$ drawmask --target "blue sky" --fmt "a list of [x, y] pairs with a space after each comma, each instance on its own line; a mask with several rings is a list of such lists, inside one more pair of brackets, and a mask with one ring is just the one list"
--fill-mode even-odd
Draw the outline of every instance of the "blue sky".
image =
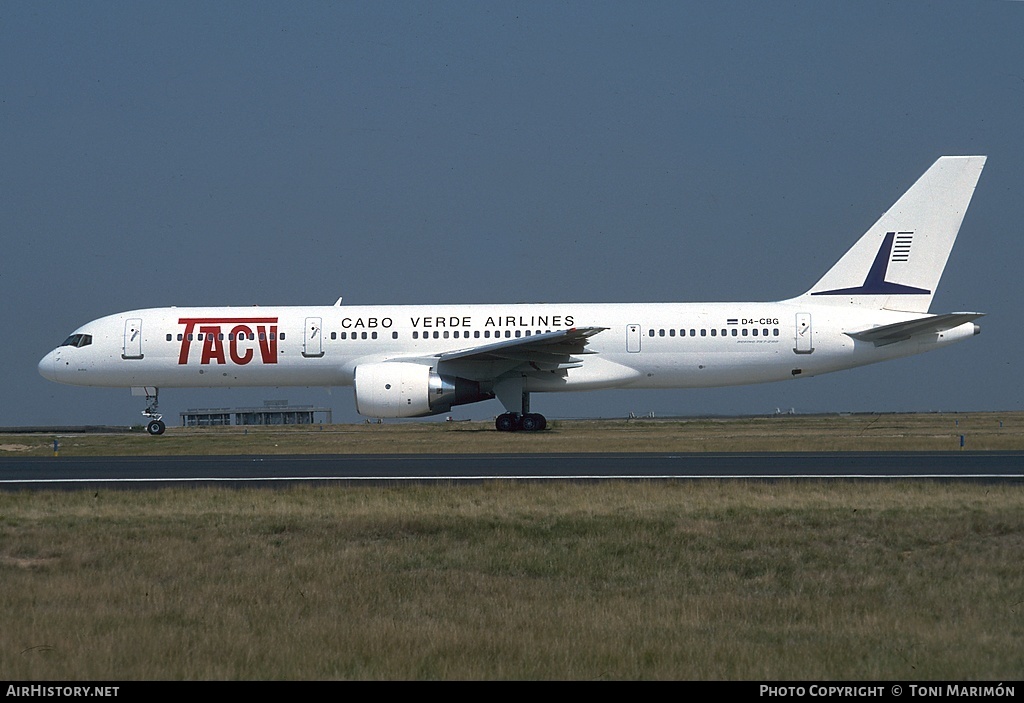
[[[931, 309], [985, 311], [982, 336], [932, 354], [812, 379], [748, 388], [538, 395], [533, 408], [552, 417], [768, 412], [777, 407], [802, 411], [1020, 410], [1024, 375], [1016, 367], [1024, 336], [1013, 312], [1020, 298], [1024, 194], [1024, 2], [716, 2], [174, 2], [13, 2], [0, 3], [0, 291], [8, 354], [0, 383], [0, 425], [135, 423], [143, 404], [126, 390], [61, 387], [37, 376], [37, 360], [85, 321], [122, 310], [163, 305], [331, 304], [341, 294], [348, 304], [406, 303], [778, 300], [806, 290], [939, 155], [984, 153], [990, 157]], [[336, 420], [355, 420], [351, 389], [166, 390], [160, 402], [172, 425], [185, 408], [248, 405], [270, 398], [332, 406]], [[456, 409], [458, 417], [492, 417], [501, 407], [493, 402]]]

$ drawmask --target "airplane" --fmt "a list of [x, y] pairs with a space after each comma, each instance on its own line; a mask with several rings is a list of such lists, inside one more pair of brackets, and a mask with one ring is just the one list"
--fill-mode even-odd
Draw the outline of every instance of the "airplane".
[[506, 410], [494, 420], [497, 431], [534, 431], [546, 429], [546, 417], [530, 410], [530, 394], [617, 388], [645, 389], [719, 387], [803, 378], [929, 351], [979, 334], [976, 312], [928, 313], [929, 307], [987, 157], [983, 156], [941, 156], [806, 293], [779, 302], [734, 302], [631, 304], [502, 304], [343, 306], [341, 297], [333, 306], [149, 308], [109, 315], [83, 325], [39, 362], [39, 373], [49, 380], [72, 385], [131, 388], [134, 395], [146, 395], [147, 432], [160, 436], [166, 428], [157, 409], [159, 388], [264, 386], [353, 386], [357, 412], [370, 418], [411, 418], [447, 413], [454, 406], [497, 398]]

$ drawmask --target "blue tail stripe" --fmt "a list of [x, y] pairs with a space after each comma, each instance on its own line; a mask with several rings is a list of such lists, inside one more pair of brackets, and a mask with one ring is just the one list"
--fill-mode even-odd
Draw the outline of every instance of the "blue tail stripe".
[[889, 282], [885, 280], [891, 252], [896, 232], [887, 232], [864, 282], [861, 286], [857, 287], [815, 292], [810, 295], [911, 295], [930, 294], [931, 291], [919, 288]]

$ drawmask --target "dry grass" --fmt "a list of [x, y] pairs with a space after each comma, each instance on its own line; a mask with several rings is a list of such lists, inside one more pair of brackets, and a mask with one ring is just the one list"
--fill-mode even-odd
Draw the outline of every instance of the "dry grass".
[[1024, 514], [1020, 487], [939, 484], [755, 483], [518, 484], [501, 482], [476, 486], [119, 492], [0, 493], [0, 670], [11, 679], [461, 679], [465, 678], [682, 679], [1020, 679], [1024, 674]]
[[[959, 451], [961, 434], [967, 450], [999, 450], [1024, 449], [1024, 412], [981, 412], [952, 414], [830, 415], [704, 419], [552, 421], [548, 431], [537, 433], [498, 433], [491, 423], [469, 422], [440, 423], [432, 422], [276, 427], [170, 428], [163, 437], [149, 437], [144, 434], [68, 435], [59, 438], [61, 454], [78, 456], [119, 455], [358, 453], [638, 452], [771, 451], [865, 451], [872, 450]], [[53, 450], [53, 435], [7, 435], [0, 456], [51, 455]]]

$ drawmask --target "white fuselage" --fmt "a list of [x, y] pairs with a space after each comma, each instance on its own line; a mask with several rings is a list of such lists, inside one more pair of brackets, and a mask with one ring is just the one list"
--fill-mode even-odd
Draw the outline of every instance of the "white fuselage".
[[697, 388], [769, 382], [820, 374], [927, 351], [976, 334], [978, 327], [972, 323], [882, 346], [856, 341], [847, 332], [919, 318], [921, 314], [781, 302], [769, 303], [557, 304], [154, 308], [130, 311], [97, 319], [76, 330], [75, 334], [91, 337], [89, 345], [64, 345], [48, 353], [38, 366], [43, 376], [52, 380], [81, 386], [136, 387], [351, 386], [357, 365], [423, 357], [556, 330], [594, 326], [607, 328], [590, 338], [584, 363], [555, 378], [527, 377], [524, 391], [541, 392], [620, 388]]
[[415, 417], [446, 412], [453, 406], [497, 398], [508, 411], [496, 419], [496, 429], [542, 431], [547, 421], [529, 408], [529, 393], [616, 388], [694, 388], [760, 383], [821, 374], [928, 351], [976, 334], [978, 313], [929, 314], [931, 301], [985, 162], [984, 156], [945, 156], [938, 159], [806, 293], [790, 300], [771, 303], [552, 304], [278, 307], [154, 308], [111, 315], [84, 325], [39, 363], [40, 374], [52, 380], [79, 385], [141, 388], [149, 400], [150, 433], [159, 434], [165, 429], [155, 410], [158, 387], [301, 386], [354, 386], [357, 411], [375, 417]]

